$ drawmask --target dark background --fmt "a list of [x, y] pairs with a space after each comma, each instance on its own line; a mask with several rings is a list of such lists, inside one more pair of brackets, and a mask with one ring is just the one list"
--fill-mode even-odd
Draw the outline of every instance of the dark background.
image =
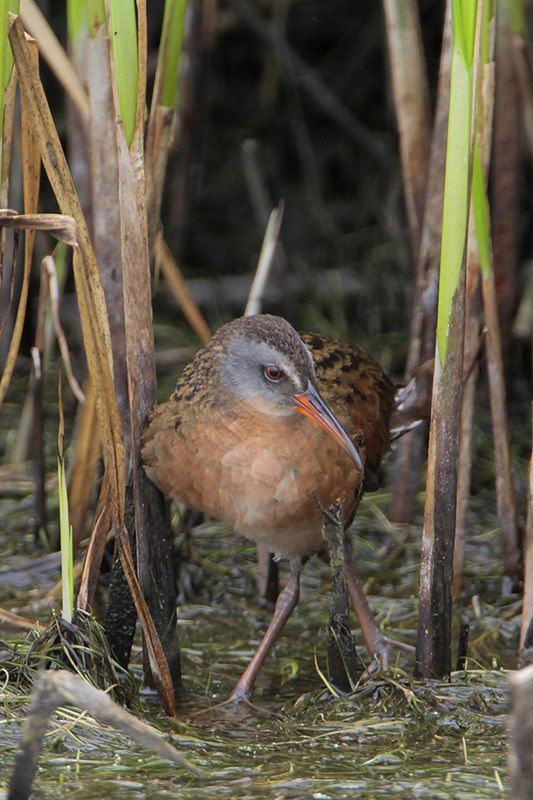
[[[170, 158], [162, 214], [163, 232], [212, 327], [242, 313], [266, 224], [255, 212], [243, 165], [243, 142], [253, 139], [268, 211], [281, 200], [286, 204], [281, 236], [283, 252], [278, 255], [263, 310], [284, 315], [297, 326], [357, 340], [375, 354], [393, 374], [402, 375], [407, 347], [415, 266], [410, 254], [404, 210], [395, 118], [390, 85], [382, 4], [373, 0], [249, 0], [190, 0], [182, 73], [180, 122]], [[350, 133], [305, 90], [300, 79], [302, 64], [280, 62], [264, 34], [272, 24], [277, 36], [337, 100], [360, 128], [356, 136]], [[194, 342], [187, 325], [164, 284], [159, 286], [154, 299], [156, 342], [165, 348]], [[420, 10], [432, 108], [434, 104], [443, 20], [444, 0], [420, 0]], [[515, 305], [519, 303], [531, 254], [531, 205], [527, 200], [532, 175], [528, 164], [523, 169], [520, 188], [520, 258]], [[530, 342], [511, 339], [506, 342], [511, 395], [518, 393], [522, 402], [529, 396]], [[153, 81], [163, 8], [163, 0], [150, 0], [148, 4], [149, 34], [149, 84]], [[39, 3], [64, 42], [64, 3]], [[51, 107], [60, 110], [63, 98], [54, 77], [42, 66]]]

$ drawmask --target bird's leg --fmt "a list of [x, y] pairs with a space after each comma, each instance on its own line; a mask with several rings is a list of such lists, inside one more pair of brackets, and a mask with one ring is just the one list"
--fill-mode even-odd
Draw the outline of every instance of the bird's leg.
[[237, 703], [247, 700], [253, 689], [258, 674], [263, 664], [276, 642], [284, 626], [298, 602], [300, 589], [300, 576], [303, 563], [299, 560], [291, 563], [291, 572], [288, 582], [278, 597], [271, 622], [257, 650], [229, 698], [229, 702]]
[[385, 667], [388, 664], [391, 652], [394, 648], [410, 653], [414, 653], [414, 648], [410, 645], [392, 639], [383, 634], [379, 628], [373, 615], [361, 584], [356, 574], [352, 555], [348, 546], [346, 552], [345, 565], [348, 590], [353, 608], [359, 623], [366, 647], [371, 657], [378, 657]]

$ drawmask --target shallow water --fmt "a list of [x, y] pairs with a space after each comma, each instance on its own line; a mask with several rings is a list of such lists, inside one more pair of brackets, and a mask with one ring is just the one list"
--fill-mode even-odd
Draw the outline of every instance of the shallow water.
[[[301, 603], [260, 677], [254, 699], [270, 714], [246, 713], [241, 719], [222, 710], [194, 717], [195, 713], [226, 698], [256, 645], [270, 614], [256, 605], [254, 548], [219, 525], [207, 524], [194, 531], [192, 564], [185, 569], [184, 582], [191, 597], [180, 609], [185, 695], [176, 720], [163, 718], [153, 697], [142, 695], [142, 717], [167, 733], [171, 741], [209, 775], [205, 783], [142, 750], [139, 746], [72, 709], [57, 712], [48, 734], [33, 795], [38, 798], [155, 798], [328, 798], [492, 798], [502, 796], [506, 769], [506, 667], [514, 667], [519, 606], [514, 598], [501, 599], [497, 534], [487, 520], [474, 531], [469, 546], [471, 563], [479, 565], [467, 578], [469, 597], [475, 594], [480, 601], [464, 604], [463, 613], [471, 623], [469, 671], [454, 674], [450, 682], [416, 683], [408, 676], [413, 663], [403, 654], [389, 672], [363, 684], [349, 697], [333, 697], [320, 676], [327, 675], [326, 630], [330, 602], [328, 568], [317, 562], [305, 569]], [[366, 499], [355, 529], [357, 566], [370, 593], [373, 609], [388, 633], [411, 643], [415, 643], [418, 531], [414, 528], [384, 528], [379, 512], [385, 496]], [[6, 686], [0, 695], [3, 708], [0, 714], [0, 785], [5, 787], [27, 697]], [[31, 588], [14, 590], [0, 584], [0, 604], [45, 619], [48, 612], [40, 600], [45, 587], [55, 578], [54, 572], [35, 580]], [[362, 663], [367, 658], [363, 646], [357, 648]]]

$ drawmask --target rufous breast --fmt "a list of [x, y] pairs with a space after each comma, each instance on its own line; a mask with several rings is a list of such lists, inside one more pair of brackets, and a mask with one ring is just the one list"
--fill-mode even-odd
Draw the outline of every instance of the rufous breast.
[[220, 410], [204, 414], [201, 409], [177, 418], [175, 403], [171, 400], [158, 407], [146, 433], [143, 454], [147, 474], [169, 496], [229, 524], [251, 539], [263, 542], [276, 554], [290, 559], [314, 552], [322, 546], [322, 510], [339, 497], [349, 511], [362, 475], [352, 460], [333, 438], [304, 417], [296, 414], [271, 418], [247, 403], [240, 403], [229, 412]]

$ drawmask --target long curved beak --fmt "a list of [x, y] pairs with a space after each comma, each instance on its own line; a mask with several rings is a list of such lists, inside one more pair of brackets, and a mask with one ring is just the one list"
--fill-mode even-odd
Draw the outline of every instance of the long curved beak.
[[338, 442], [352, 458], [355, 463], [360, 470], [364, 472], [364, 466], [360, 454], [347, 434], [325, 402], [321, 397], [316, 388], [309, 382], [307, 390], [301, 394], [291, 396], [298, 412], [308, 417], [321, 427], [337, 440]]

